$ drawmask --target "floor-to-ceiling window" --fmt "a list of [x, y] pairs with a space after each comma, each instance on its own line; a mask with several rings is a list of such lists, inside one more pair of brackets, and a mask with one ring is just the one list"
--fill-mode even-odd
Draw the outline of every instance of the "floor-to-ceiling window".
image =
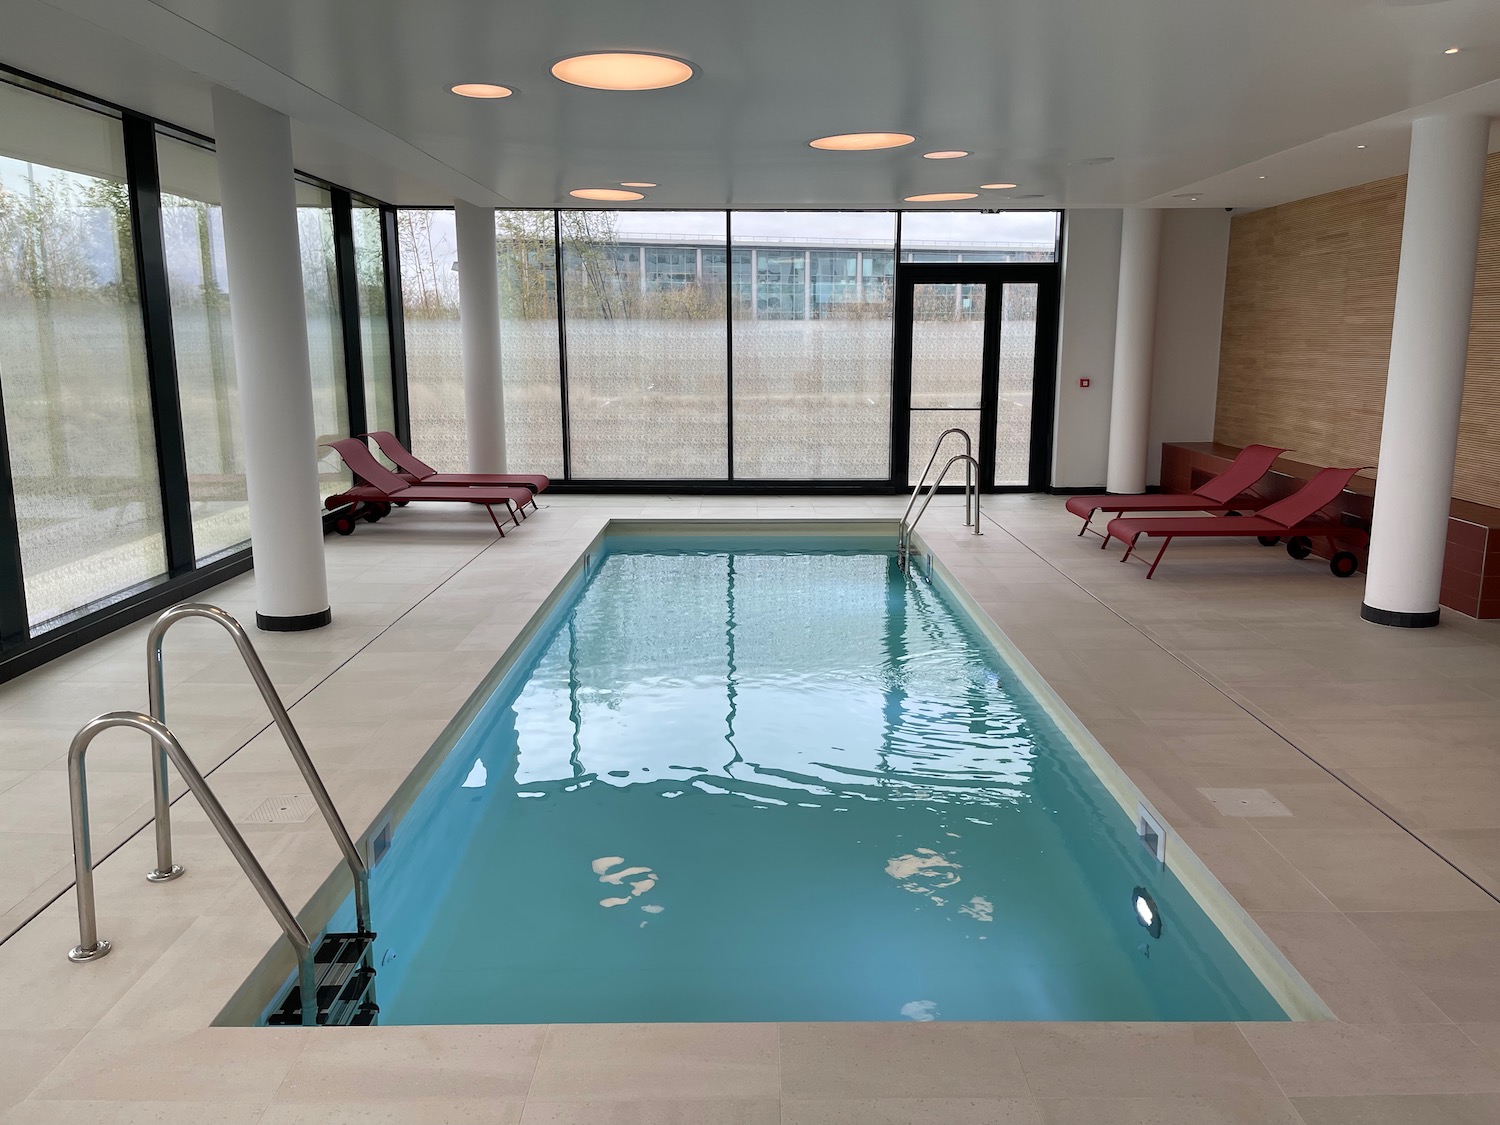
[[165, 541], [120, 118], [0, 82], [0, 376], [28, 620], [33, 627], [165, 572]]
[[885, 479], [889, 472], [892, 324], [891, 279], [895, 256], [896, 222], [895, 213], [749, 212], [732, 215], [733, 287], [736, 294], [733, 345], [734, 470], [736, 479]]
[[451, 209], [401, 208], [397, 220], [412, 452], [447, 472], [466, 470], [468, 455], [458, 297], [457, 258], [454, 214]]
[[351, 480], [336, 452], [320, 448], [323, 443], [349, 435], [345, 359], [338, 296], [332, 200], [327, 188], [299, 180], [297, 186], [298, 224], [312, 382], [315, 434], [319, 447], [319, 495], [325, 497], [337, 491]]
[[[877, 484], [891, 481], [891, 446], [898, 418], [892, 407], [895, 286], [898, 263], [1056, 263], [1059, 212], [680, 212], [579, 210], [499, 210], [496, 219], [508, 466], [580, 481], [703, 481]], [[464, 468], [466, 443], [453, 214], [447, 209], [398, 210], [413, 442], [419, 453], [449, 469]], [[1006, 289], [1000, 400], [1005, 418], [994, 485], [1009, 485], [1029, 450], [1007, 439], [1030, 404], [1030, 357], [1038, 353], [1023, 336], [1037, 333], [1035, 292]], [[957, 341], [984, 306], [983, 286], [948, 284], [926, 319]]]
[[355, 197], [351, 209], [352, 237], [360, 330], [362, 374], [367, 432], [380, 430], [391, 431], [396, 428], [390, 349], [390, 329], [386, 299], [380, 208]]
[[162, 230], [171, 304], [171, 317], [195, 551], [200, 560], [244, 544], [250, 537], [247, 494], [240, 427], [217, 164], [214, 152], [200, 145], [158, 131], [157, 146], [162, 208]]
[[704, 275], [697, 250], [723, 250], [726, 218], [723, 212], [588, 211], [561, 211], [564, 282], [568, 416], [572, 474], [581, 479], [721, 479], [727, 474], [727, 295], [722, 276]]
[[501, 341], [501, 361], [504, 396], [506, 453], [510, 463], [523, 470], [563, 477], [562, 399], [559, 378], [560, 367], [555, 212], [534, 210], [499, 210], [496, 215]]

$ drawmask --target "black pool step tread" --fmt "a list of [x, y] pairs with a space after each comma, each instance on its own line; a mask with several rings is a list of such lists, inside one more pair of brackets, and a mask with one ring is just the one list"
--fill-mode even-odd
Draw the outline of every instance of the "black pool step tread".
[[[374, 969], [361, 966], [376, 937], [375, 933], [329, 933], [323, 937], [313, 955], [316, 985], [317, 1021], [320, 1025], [348, 1025], [364, 1010], [359, 1005], [374, 1006], [367, 998], [375, 977]], [[271, 1025], [300, 1025], [302, 1021], [302, 1001], [300, 984], [293, 984], [283, 1001], [266, 1022]]]

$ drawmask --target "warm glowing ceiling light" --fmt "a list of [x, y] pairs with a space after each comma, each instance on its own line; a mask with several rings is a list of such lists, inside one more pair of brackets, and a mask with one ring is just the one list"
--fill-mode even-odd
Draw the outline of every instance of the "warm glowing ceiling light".
[[656, 188], [658, 184], [651, 182], [645, 182], [621, 182], [620, 186], [626, 188]]
[[573, 85], [599, 90], [636, 91], [662, 89], [684, 83], [694, 76], [694, 68], [686, 62], [662, 55], [627, 52], [602, 52], [575, 56], [561, 60], [552, 66], [551, 73], [560, 80]]
[[633, 201], [645, 198], [641, 192], [609, 188], [586, 188], [570, 190], [569, 195], [581, 199], [605, 201]]
[[971, 154], [966, 150], [939, 150], [922, 154], [924, 159], [935, 160], [944, 160], [962, 158]]
[[983, 190], [1007, 190], [1016, 188], [1019, 185], [1012, 183], [990, 183], [980, 185]]
[[862, 151], [895, 148], [913, 143], [916, 138], [911, 134], [888, 132], [871, 132], [834, 135], [815, 139], [809, 142], [810, 147], [823, 150], [840, 151]]
[[504, 86], [482, 83], [461, 83], [451, 87], [451, 92], [457, 95], [469, 98], [484, 99], [497, 99], [509, 97], [514, 93], [513, 89]]
[[931, 202], [943, 202], [963, 200], [977, 198], [977, 193], [971, 192], [949, 192], [945, 193], [936, 193], [922, 194], [905, 197], [905, 201], [918, 203]]
[[1451, 47], [1444, 50], [1444, 55], [1454, 55], [1460, 52], [1460, 47]]

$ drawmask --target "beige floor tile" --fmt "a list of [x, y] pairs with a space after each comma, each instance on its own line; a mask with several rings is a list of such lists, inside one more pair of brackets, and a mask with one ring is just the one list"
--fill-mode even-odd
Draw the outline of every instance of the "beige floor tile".
[[1442, 1023], [1446, 1015], [1391, 958], [1356, 928], [1355, 923], [1341, 913], [1256, 911], [1252, 917], [1341, 1020], [1357, 1023]]
[[1350, 914], [1351, 921], [1451, 1018], [1456, 1021], [1500, 1021], [1500, 910], [1474, 912], [1406, 912]]
[[1287, 1097], [1354, 1096], [1385, 1094], [1473, 1093], [1500, 1093], [1500, 1069], [1453, 1024], [1405, 1024], [1357, 1025], [1334, 1021], [1288, 1024], [1242, 1024], [1241, 1030]]
[[46, 1030], [28, 1028], [24, 1030], [0, 1031], [0, 1057], [4, 1062], [0, 1069], [0, 1111], [19, 1102], [71, 1051], [84, 1034], [82, 1030]]
[[1500, 1066], [1500, 1021], [1483, 1021], [1481, 1022], [1466, 1022], [1460, 1025], [1468, 1038], [1482, 1050], [1494, 1058]]
[[521, 1119], [521, 1125], [781, 1125], [783, 1120], [780, 1100], [773, 1097], [760, 1098], [725, 1098], [709, 1100], [539, 1100], [534, 1098], [527, 1101]]
[[603, 1100], [765, 1098], [779, 1095], [780, 1087], [776, 1024], [613, 1024], [609, 1025], [555, 1025], [549, 1028], [529, 1091], [531, 1099]]
[[255, 1102], [267, 1105], [310, 1037], [299, 1029], [247, 1028], [216, 1028], [185, 1031], [97, 1030], [87, 1033], [75, 1048], [35, 1089], [30, 1100], [82, 1101]]
[[1292, 1102], [1305, 1125], [1491, 1125], [1500, 1120], [1500, 1094], [1454, 1094], [1450, 1095], [1379, 1095], [1332, 1097], [1297, 1097]]
[[1168, 1097], [1043, 1099], [1037, 1102], [1044, 1125], [1243, 1125], [1303, 1125], [1290, 1101], [1277, 1092], [1247, 1090], [1215, 1097]]
[[819, 1098], [856, 1099], [895, 1097], [982, 1098], [1019, 1097], [1028, 1093], [1011, 1040], [1010, 1024], [928, 1023], [854, 1023], [786, 1024], [781, 1027], [782, 1091], [785, 1098], [802, 1100]]
[[401, 1098], [375, 1100], [352, 1099], [336, 1104], [274, 1101], [256, 1121], [256, 1125], [517, 1125], [521, 1120], [524, 1101], [518, 1098], [495, 1099], [427, 1098]]
[[1273, 828], [1262, 825], [1259, 829], [1269, 842], [1339, 908], [1346, 911], [1500, 909], [1494, 901], [1417, 840], [1396, 829], [1386, 831], [1304, 828]]
[[842, 1099], [785, 1100], [782, 1105], [781, 1125], [957, 1125], [1040, 1125], [1043, 1119], [1031, 1097], [969, 1099], [933, 1097], [929, 1098]]
[[264, 1102], [241, 1102], [224, 1100], [176, 1101], [94, 1099], [90, 1100], [28, 1100], [0, 1115], [0, 1125], [153, 1125], [258, 1125], [266, 1108]]
[[1038, 1098], [1227, 1097], [1249, 1093], [1274, 1094], [1275, 1084], [1235, 1024], [1078, 1024], [1016, 1025], [1014, 1041], [1031, 1093]]
[[475, 1100], [524, 1098], [543, 1043], [544, 1028], [540, 1026], [473, 1026], [456, 1036], [451, 1029], [423, 1027], [382, 1027], [362, 1029], [322, 1029], [310, 1038], [276, 1094], [277, 1102], [337, 1104], [353, 1101], [377, 1102], [383, 1099], [438, 1099]]
[[[1373, 794], [1384, 806], [1397, 812], [1401, 821], [1411, 829], [1500, 829], [1500, 752], [1494, 761], [1483, 767], [1455, 767], [1437, 771], [1423, 764], [1398, 768], [1354, 767], [1347, 772], [1360, 786]], [[1500, 726], [1496, 726], [1496, 745], [1500, 747]]]
[[1181, 837], [1198, 857], [1204, 861], [1239, 903], [1248, 911], [1311, 911], [1334, 912], [1335, 906], [1299, 872], [1252, 827], [1203, 828], [1188, 826], [1180, 829]]

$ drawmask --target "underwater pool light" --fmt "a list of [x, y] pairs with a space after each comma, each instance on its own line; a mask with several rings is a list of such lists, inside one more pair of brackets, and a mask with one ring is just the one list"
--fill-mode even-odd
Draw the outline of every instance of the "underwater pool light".
[[1132, 893], [1132, 904], [1138, 923], [1147, 930], [1151, 937], [1159, 939], [1162, 929], [1161, 915], [1153, 898], [1144, 887], [1137, 886]]

